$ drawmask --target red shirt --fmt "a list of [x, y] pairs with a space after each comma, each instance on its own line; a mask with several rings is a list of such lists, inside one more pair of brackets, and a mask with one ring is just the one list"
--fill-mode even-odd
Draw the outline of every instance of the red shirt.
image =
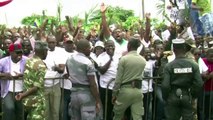
[[[205, 81], [204, 86], [204, 90], [207, 91], [213, 91], [213, 79], [208, 79], [210, 80]], [[203, 58], [204, 63], [207, 65], [208, 69], [208, 73], [209, 73], [213, 72], [213, 62], [206, 61], [208, 60], [205, 58]]]

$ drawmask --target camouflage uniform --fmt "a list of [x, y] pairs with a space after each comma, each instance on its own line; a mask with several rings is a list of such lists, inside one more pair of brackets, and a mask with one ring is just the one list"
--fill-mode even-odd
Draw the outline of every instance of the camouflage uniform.
[[40, 58], [36, 56], [34, 56], [34, 57], [28, 60], [26, 64], [26, 69], [24, 72], [24, 87], [25, 91], [27, 91], [31, 88], [35, 86], [39, 88], [37, 92], [32, 95], [29, 96], [24, 99], [24, 104], [26, 112], [28, 113], [27, 120], [45, 120], [44, 112], [45, 110], [45, 104], [44, 87], [44, 78], [46, 71], [46, 66]]

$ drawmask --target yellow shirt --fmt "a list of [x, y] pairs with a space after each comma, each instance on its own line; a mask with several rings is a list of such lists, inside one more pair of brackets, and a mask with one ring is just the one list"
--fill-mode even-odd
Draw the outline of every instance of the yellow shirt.
[[192, 3], [194, 3], [199, 7], [203, 9], [204, 10], [200, 12], [201, 17], [202, 16], [207, 13], [211, 13], [211, 4], [210, 0], [192, 0]]

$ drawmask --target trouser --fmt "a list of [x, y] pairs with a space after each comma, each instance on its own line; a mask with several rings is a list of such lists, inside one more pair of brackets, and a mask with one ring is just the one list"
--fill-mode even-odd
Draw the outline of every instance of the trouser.
[[70, 100], [71, 90], [69, 90], [61, 88], [61, 92], [62, 92], [64, 93], [60, 93], [64, 95], [62, 99], [61, 97], [61, 103], [60, 108], [61, 106], [60, 111], [60, 120], [70, 120], [70, 117], [68, 113], [68, 106], [70, 102]]
[[46, 119], [47, 120], [59, 120], [59, 116], [60, 104], [61, 92], [60, 88], [60, 84], [59, 83], [51, 87], [46, 87], [45, 90], [46, 107], [45, 113]]
[[199, 95], [198, 94], [197, 105], [197, 114], [198, 120], [204, 120], [204, 108], [205, 110], [204, 105], [204, 98], [205, 96], [204, 91], [202, 88], [201, 91]]
[[3, 109], [2, 108], [3, 115], [2, 119], [5, 120], [23, 120], [24, 116], [23, 111], [23, 106], [22, 101], [17, 101], [15, 100], [15, 96], [12, 95], [17, 95], [18, 93], [9, 92], [3, 99], [2, 101], [2, 105]]
[[114, 105], [114, 110], [113, 108], [114, 116], [113, 120], [121, 120], [123, 118], [124, 114], [124, 113], [129, 106], [131, 110], [131, 113], [133, 120], [142, 120], [142, 115], [144, 114], [143, 103], [143, 96], [141, 90], [141, 89], [129, 87], [121, 86], [121, 88], [117, 97], [117, 99]]
[[37, 106], [31, 107], [32, 106], [28, 107], [30, 106], [25, 106], [25, 112], [27, 115], [25, 120], [46, 120], [45, 117], [45, 107], [46, 109], [45, 104], [45, 100], [44, 102], [40, 102], [35, 105]]
[[90, 91], [89, 87], [87, 88], [83, 88], [79, 89], [71, 90], [71, 100], [69, 106], [69, 112], [71, 116], [71, 120], [95, 120], [97, 119], [96, 112], [96, 105], [95, 100], [93, 96]]
[[[108, 97], [106, 102], [106, 88], [101, 88], [100, 86], [100, 93], [101, 99], [103, 106], [103, 117], [105, 117], [105, 113], [107, 113], [106, 120], [112, 120], [113, 116], [113, 112], [112, 111], [113, 109], [113, 105], [111, 101], [112, 99], [112, 90], [108, 89], [108, 94], [107, 95]], [[107, 112], [105, 112], [105, 107], [107, 107]], [[107, 101], [107, 106], [105, 106], [106, 104]]]
[[204, 103], [205, 103], [204, 113], [205, 115], [205, 120], [213, 120], [213, 91], [205, 91], [205, 99], [204, 97], [205, 101]]
[[156, 96], [155, 95], [156, 99], [155, 103], [152, 104], [155, 104], [155, 112], [154, 110], [155, 116], [152, 116], [156, 119], [154, 120], [160, 120], [165, 119], [165, 114], [164, 110], [165, 106], [165, 101], [163, 99], [162, 94], [162, 90], [160, 85], [156, 85], [155, 88], [156, 86], [155, 90]]
[[152, 97], [152, 92], [147, 92], [149, 93], [143, 93], [144, 99], [143, 97], [144, 111], [143, 120], [151, 120], [151, 115], [152, 117], [151, 113], [151, 109]]
[[205, 95], [203, 90], [202, 90], [200, 95], [198, 97], [197, 108], [197, 112], [198, 120], [204, 120], [204, 99]]
[[166, 120], [180, 120], [181, 116], [182, 118], [182, 120], [192, 120], [193, 118], [193, 109], [191, 101], [191, 96], [183, 94], [182, 99], [179, 98], [175, 93], [171, 93], [167, 99], [166, 102], [165, 110]]

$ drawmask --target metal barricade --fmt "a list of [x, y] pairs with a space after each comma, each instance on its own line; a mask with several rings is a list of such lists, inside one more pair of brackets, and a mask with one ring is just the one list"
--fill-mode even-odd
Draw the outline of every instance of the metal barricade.
[[[148, 79], [148, 80], [152, 79], [153, 81], [154, 87], [153, 96], [154, 94], [152, 101], [153, 101], [152, 108], [152, 120], [156, 120], [157, 118], [156, 119], [157, 103], [157, 94], [156, 96], [157, 92], [156, 92], [157, 90], [158, 80], [162, 78], [158, 76], [156, 77], [144, 77], [143, 80]], [[110, 81], [107, 85], [107, 87], [105, 97], [105, 111], [104, 111], [105, 113], [104, 120], [106, 120], [106, 117], [108, 113], [107, 114], [107, 110], [108, 94], [109, 85], [114, 81], [114, 79]], [[205, 117], [204, 110], [206, 106], [203, 106], [207, 103], [205, 103], [206, 99], [205, 101], [205, 96], [206, 92], [204, 90], [203, 93], [200, 97], [202, 100], [201, 99], [202, 106], [201, 104], [202, 109], [201, 112], [202, 116], [200, 117]], [[62, 80], [62, 85], [64, 85], [64, 78], [62, 77], [58, 77], [54, 78], [49, 78], [45, 80], [54, 80], [58, 79]], [[15, 80], [17, 79], [18, 80], [23, 80], [23, 79], [21, 76], [20, 78], [16, 79], [18, 78], [14, 79], [13, 77], [11, 80], [14, 84], [13, 90], [14, 92], [15, 90]], [[211, 101], [213, 98], [212, 99], [212, 94], [210, 94], [209, 97], [209, 101], [208, 105], [210, 106], [212, 105]], [[65, 107], [64, 104], [63, 99], [61, 102], [61, 108], [63, 109]], [[212, 111], [211, 107], [209, 107], [208, 111], [210, 116]], [[65, 97], [64, 96], [64, 91], [62, 91], [61, 98]], [[62, 112], [61, 116], [62, 118], [64, 117], [63, 112]], [[13, 98], [15, 99], [15, 95], [13, 91]], [[0, 115], [2, 118], [3, 114], [3, 113], [1, 113]], [[148, 120], [148, 117], [146, 117], [145, 120]], [[144, 113], [148, 115], [149, 113], [150, 112], [146, 113]], [[149, 105], [147, 104], [143, 104], [147, 106]], [[213, 86], [213, 85], [211, 86], [212, 88]], [[150, 92], [149, 94], [151, 94]], [[198, 112], [197, 114], [199, 114]], [[3, 108], [3, 105], [2, 106]], [[23, 115], [24, 117], [24, 114]]]
[[[105, 109], [104, 114], [105, 112], [104, 120], [106, 120], [107, 112], [107, 108], [108, 96], [108, 92], [109, 86], [114, 80], [113, 78], [112, 81], [111, 79], [107, 85], [107, 87], [105, 95], [106, 96], [105, 99]], [[153, 82], [156, 83], [158, 82], [154, 82], [157, 80], [162, 78], [158, 76], [155, 77], [143, 77], [142, 80], [149, 79], [147, 80], [153, 79]], [[156, 107], [155, 109], [156, 104], [154, 104], [152, 108], [153, 109], [152, 112], [153, 110], [152, 114], [153, 112], [152, 119], [155, 120], [155, 115]], [[154, 89], [154, 96], [153, 100], [154, 102], [153, 103], [157, 102], [156, 101], [156, 93]], [[131, 115], [130, 118], [131, 119], [132, 119]], [[148, 115], [147, 118], [146, 120], [148, 119]], [[150, 94], [149, 91], [148, 94]], [[145, 104], [145, 105], [149, 106], [146, 104]], [[154, 88], [156, 88], [155, 86]]]
[[[15, 91], [14, 93], [15, 89], [16, 83], [15, 85], [16, 82], [14, 81], [18, 80], [22, 80], [23, 82], [23, 77], [16, 78], [18, 77], [15, 78], [11, 76], [11, 79], [10, 79], [13, 83], [13, 89], [12, 96], [15, 102]], [[54, 86], [54, 81], [59, 79], [62, 80], [62, 85], [64, 85], [64, 79], [61, 75], [60, 77], [50, 78], [45, 78], [45, 80], [53, 80], [53, 84]], [[23, 113], [22, 111], [23, 114], [22, 115], [24, 120], [26, 120], [26, 118], [24, 117], [26, 117], [24, 113], [25, 110], [23, 109]], [[3, 111], [2, 112], [0, 115], [0, 120], [2, 119], [4, 115]], [[1, 109], [3, 110], [3, 101], [1, 97]], [[62, 108], [60, 109], [63, 109], [64, 106], [63, 101], [63, 99], [60, 104], [63, 106], [61, 106]], [[64, 96], [64, 93], [63, 92], [65, 91], [62, 91], [61, 98], [65, 97]], [[9, 80], [7, 79], [3, 79], [5, 78], [1, 79], [2, 80]], [[62, 120], [64, 116], [63, 117], [63, 112], [62, 115]], [[22, 103], [23, 108], [24, 108], [24, 106]]]

